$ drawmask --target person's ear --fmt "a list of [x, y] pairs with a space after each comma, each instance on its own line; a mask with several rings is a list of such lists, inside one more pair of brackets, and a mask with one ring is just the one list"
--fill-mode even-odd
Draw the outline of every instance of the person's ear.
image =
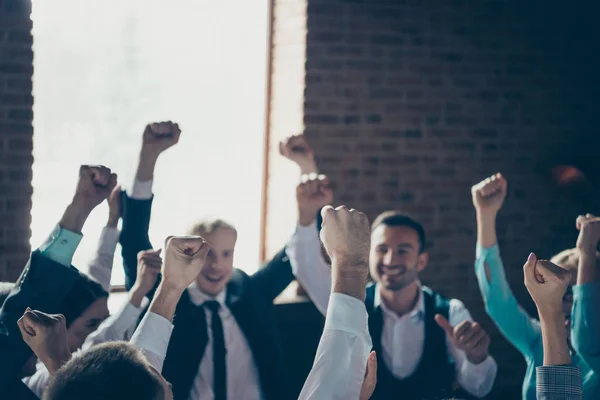
[[422, 252], [424, 253], [419, 254], [418, 258], [418, 262], [417, 267], [419, 272], [423, 271], [426, 268], [429, 261], [429, 254], [426, 252]]

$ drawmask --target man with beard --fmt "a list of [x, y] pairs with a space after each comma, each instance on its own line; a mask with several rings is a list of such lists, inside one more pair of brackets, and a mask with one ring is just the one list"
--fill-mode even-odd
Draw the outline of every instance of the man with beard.
[[[376, 218], [371, 227], [371, 244], [369, 260], [370, 273], [375, 283], [367, 287], [365, 304], [369, 315], [369, 328], [378, 361], [377, 385], [372, 399], [391, 399], [400, 396], [404, 399], [431, 399], [454, 396], [456, 386], [460, 386], [469, 396], [484, 397], [492, 388], [497, 370], [496, 362], [488, 353], [490, 338], [478, 323], [473, 322], [470, 314], [463, 304], [455, 299], [448, 300], [420, 283], [419, 274], [427, 265], [429, 257], [425, 249], [426, 238], [424, 229], [415, 219], [396, 211], [388, 211]], [[325, 176], [313, 174], [304, 178], [297, 191], [297, 201], [299, 216], [296, 232], [286, 247], [295, 276], [322, 314], [326, 314], [331, 290], [331, 271], [322, 254], [315, 218], [319, 209], [331, 202], [333, 197]], [[301, 136], [286, 142], [293, 146], [281, 154], [293, 153], [295, 148], [302, 148], [302, 154], [313, 155]], [[293, 157], [287, 157], [300, 164]]]

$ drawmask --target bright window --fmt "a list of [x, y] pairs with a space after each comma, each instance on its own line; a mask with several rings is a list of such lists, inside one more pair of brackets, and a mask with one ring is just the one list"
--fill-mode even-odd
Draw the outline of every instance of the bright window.
[[[180, 143], [161, 157], [156, 170], [151, 238], [155, 247], [161, 247], [166, 235], [183, 233], [194, 221], [204, 216], [219, 216], [232, 222], [239, 230], [234, 266], [251, 273], [258, 268], [263, 153], [268, 1], [231, 0], [224, 2], [201, 0], [107, 0], [96, 2], [73, 0], [34, 1], [32, 18], [34, 23], [34, 157], [32, 247], [37, 247], [49, 232], [72, 195], [79, 165], [86, 163], [104, 163], [119, 174], [120, 182], [126, 187], [132, 181], [144, 127], [147, 122], [168, 119], [178, 122], [183, 132]], [[94, 212], [84, 229], [85, 236], [73, 263], [83, 269], [94, 253], [99, 235], [108, 215], [108, 207], [104, 205]], [[112, 284], [123, 284], [120, 252], [117, 248]]]

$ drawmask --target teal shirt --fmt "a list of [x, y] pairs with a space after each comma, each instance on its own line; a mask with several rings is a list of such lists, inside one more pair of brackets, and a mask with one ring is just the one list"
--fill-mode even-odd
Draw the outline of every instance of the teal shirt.
[[71, 265], [73, 256], [83, 237], [81, 234], [73, 232], [61, 227], [59, 224], [55, 227], [49, 236], [39, 248], [42, 255], [54, 261], [67, 267]]
[[[506, 339], [521, 352], [525, 359], [527, 367], [523, 384], [522, 393], [523, 400], [536, 400], [536, 367], [543, 365], [543, 345], [539, 321], [530, 317], [518, 304], [508, 284], [497, 244], [487, 249], [477, 245], [475, 270], [488, 315], [492, 318]], [[597, 283], [573, 286], [574, 302], [572, 316], [571, 339], [577, 354], [572, 355], [572, 363], [580, 368], [582, 376], [585, 400], [600, 399], [599, 383], [600, 361], [600, 315], [599, 307], [600, 291]], [[489, 269], [490, 277], [489, 283], [486, 276], [485, 267], [486, 263]]]

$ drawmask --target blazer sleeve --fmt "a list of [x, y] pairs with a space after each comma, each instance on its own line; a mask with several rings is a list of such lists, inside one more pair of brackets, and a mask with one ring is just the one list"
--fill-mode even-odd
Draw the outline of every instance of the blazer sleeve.
[[266, 296], [267, 299], [272, 302], [294, 279], [290, 262], [284, 247], [284, 248], [280, 251], [258, 271], [250, 277], [254, 287]]
[[122, 247], [122, 255], [125, 274], [125, 284], [127, 290], [131, 289], [136, 280], [137, 274], [137, 255], [140, 251], [152, 249], [152, 245], [149, 238], [149, 228], [153, 198], [146, 200], [139, 200], [129, 197], [124, 190], [121, 194], [122, 204], [122, 229], [120, 237], [120, 243]]
[[79, 277], [79, 271], [72, 266], [66, 267], [44, 256], [38, 251], [34, 251], [29, 261], [17, 282], [15, 287], [0, 309], [0, 352], [2, 360], [0, 364], [0, 390], [19, 377], [20, 371], [32, 352], [28, 345], [23, 341], [17, 322], [22, 316], [27, 307], [49, 313], [60, 313], [62, 304], [65, 298]]

